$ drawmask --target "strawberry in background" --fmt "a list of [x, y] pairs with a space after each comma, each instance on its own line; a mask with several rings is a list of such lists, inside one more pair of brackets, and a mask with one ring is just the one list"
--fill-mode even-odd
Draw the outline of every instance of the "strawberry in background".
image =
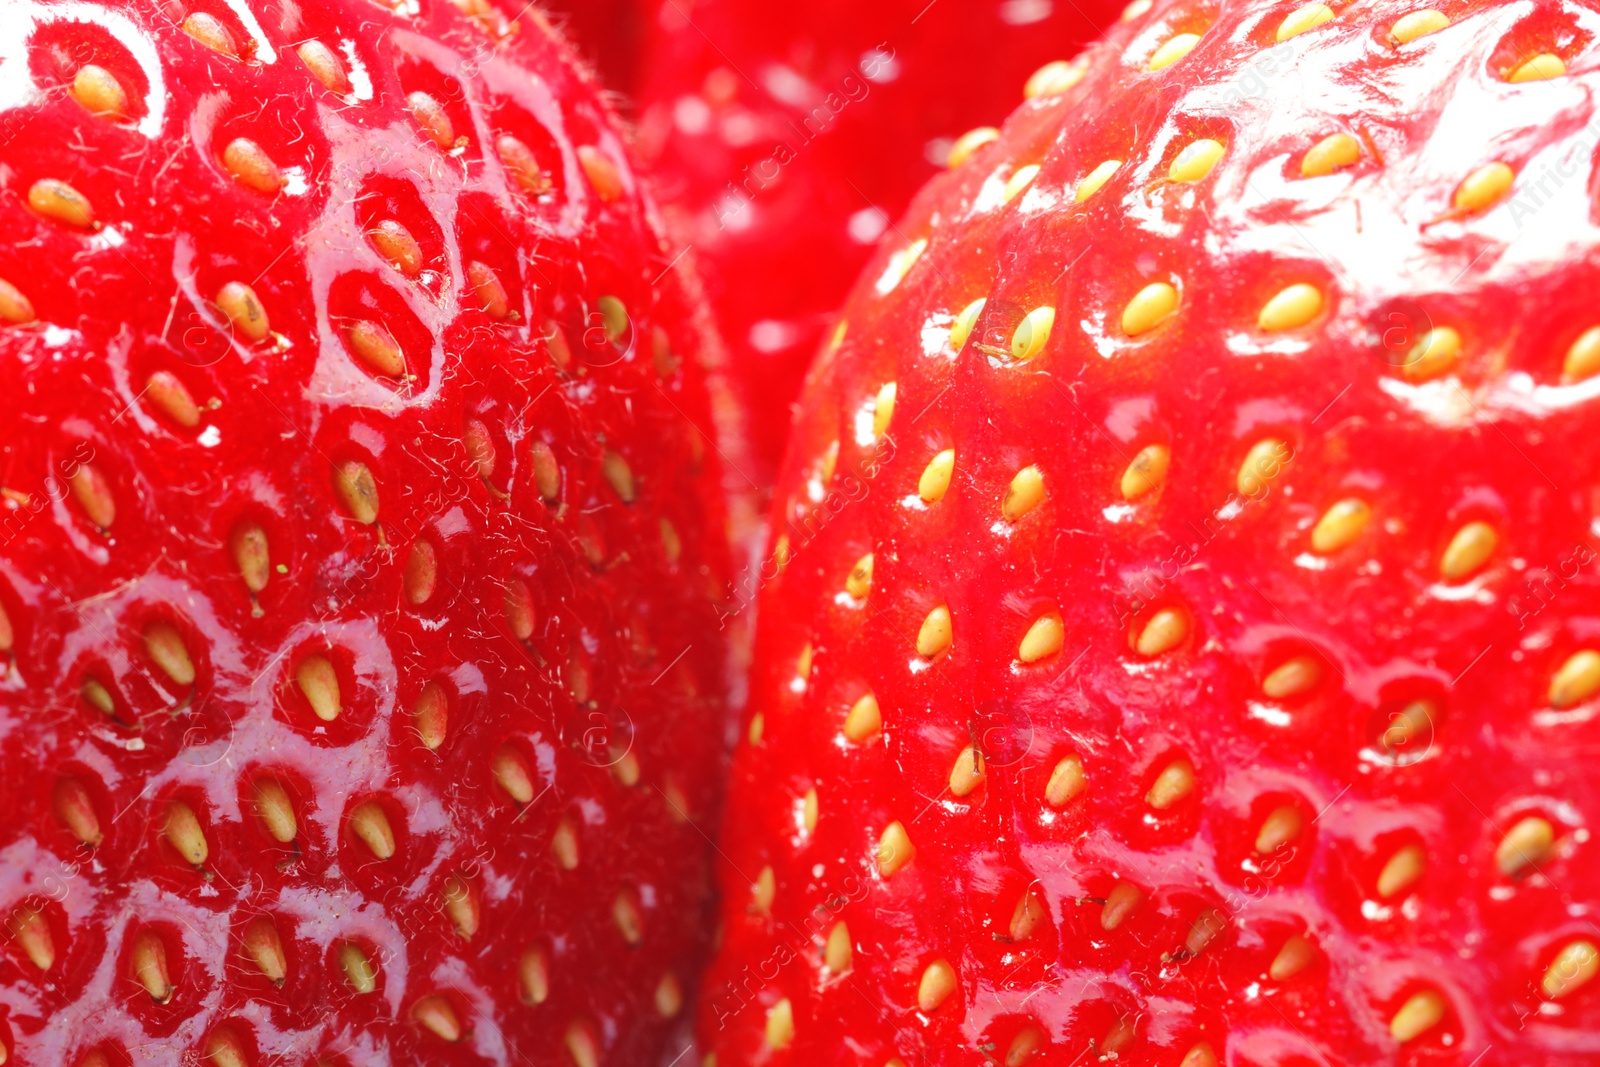
[[808, 381], [774, 503], [748, 710], [734, 762], [718, 865], [723, 892], [721, 946], [702, 990], [699, 1034], [718, 1067], [1125, 1064], [1152, 1067], [1582, 1067], [1600, 1062], [1600, 781], [1600, 577], [1595, 570], [1600, 443], [1600, 12], [1581, 2], [1450, 4], [1159, 0], [1139, 6], [917, 199], [872, 257]]
[[705, 941], [706, 838], [694, 824], [716, 816], [725, 654], [711, 599], [727, 564], [701, 359], [713, 344], [682, 273], [674, 273], [603, 94], [538, 15], [508, 23], [483, 3], [390, 12], [365, 0], [312, 4], [11, 2], [0, 21], [0, 632], [0, 1063], [67, 1067], [568, 1063], [575, 1067], [654, 1063], [684, 1010]]
[[753, 454], [738, 463], [752, 482], [767, 491], [782, 452], [804, 369], [833, 323], [838, 303], [882, 236], [891, 231], [916, 189], [946, 165], [953, 143], [972, 128], [996, 126], [1021, 101], [1029, 75], [1047, 62], [1069, 58], [1115, 17], [1120, 5], [1039, 0], [895, 0], [866, 4], [836, 0], [791, 5], [738, 0], [669, 0], [658, 5], [648, 29], [645, 69], [640, 88], [639, 144], [670, 215], [674, 236], [699, 265], [729, 349], [729, 379]]

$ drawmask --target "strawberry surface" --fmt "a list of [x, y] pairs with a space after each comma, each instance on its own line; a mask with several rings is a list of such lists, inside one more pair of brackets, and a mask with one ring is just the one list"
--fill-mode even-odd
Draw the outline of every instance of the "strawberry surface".
[[750, 704], [734, 763], [722, 852], [722, 943], [702, 991], [700, 1030], [719, 1067], [818, 1063], [1248, 1065], [1562, 1065], [1600, 1063], [1600, 864], [1593, 839], [1600, 789], [1589, 763], [1600, 737], [1600, 585], [1595, 566], [1600, 254], [1598, 13], [1583, 3], [1441, 5], [1159, 1], [1135, 5], [1122, 23], [1010, 117], [1001, 135], [922, 193], [863, 274], [810, 378], [772, 511]]
[[878, 241], [928, 178], [944, 167], [954, 142], [969, 130], [998, 123], [1020, 99], [1028, 73], [1048, 61], [1067, 58], [1114, 18], [1120, 7], [1104, 0], [1055, 4], [1048, 0], [885, 0], [868, 4], [845, 0], [779, 5], [748, 0], [669, 0], [655, 5], [640, 83], [640, 140], [680, 243], [699, 266], [729, 349], [729, 386], [743, 418], [750, 451], [740, 468], [765, 491], [772, 483], [804, 371], [841, 300]]
[[487, 5], [261, 4], [27, 3], [0, 7], [0, 406], [8, 427], [0, 452], [0, 1062], [39, 1065], [652, 1064], [683, 1006], [704, 941], [705, 839], [694, 823], [715, 813], [724, 656], [710, 598], [726, 560], [699, 359], [710, 337], [663, 248], [603, 94], [538, 15], [507, 22]]

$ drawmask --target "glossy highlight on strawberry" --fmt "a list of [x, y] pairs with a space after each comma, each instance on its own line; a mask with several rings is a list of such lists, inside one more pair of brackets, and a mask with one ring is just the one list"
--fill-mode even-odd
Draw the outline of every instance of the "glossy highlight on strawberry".
[[1593, 835], [1600, 799], [1590, 761], [1600, 720], [1600, 581], [1595, 572], [1600, 350], [1600, 169], [1600, 17], [1585, 3], [1443, 5], [1138, 1], [1101, 43], [1034, 78], [1030, 99], [920, 194], [864, 272], [811, 373], [774, 501], [749, 708], [735, 756], [721, 854], [721, 946], [701, 992], [700, 1037], [719, 1067], [823, 1063], [989, 1065], [1576, 1067], [1600, 1060], [1600, 866]]
[[0, 10], [0, 495], [0, 1062], [90, 1067], [139, 1065], [648, 1063], [661, 1053], [691, 990], [705, 938], [706, 839], [696, 824], [716, 817], [725, 654], [711, 594], [723, 584], [726, 554], [701, 357], [711, 343], [686, 279], [664, 271], [663, 245], [604, 96], [535, 11], [511, 20], [486, 3], [163, 4], [15, 2]]

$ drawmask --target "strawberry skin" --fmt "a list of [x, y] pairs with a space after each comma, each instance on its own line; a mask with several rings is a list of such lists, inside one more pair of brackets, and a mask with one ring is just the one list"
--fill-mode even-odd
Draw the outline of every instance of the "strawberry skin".
[[13, 3], [5, 8], [0, 206], [0, 396], [8, 430], [0, 447], [0, 1062], [45, 1065], [653, 1063], [680, 1014], [702, 952], [707, 844], [694, 822], [715, 816], [724, 659], [710, 593], [726, 567], [717, 471], [704, 448], [703, 319], [678, 287], [603, 95], [539, 16], [508, 23], [485, 4], [426, 4], [413, 15], [361, 1], [249, 6], [200, 2], [195, 5]]
[[729, 383], [751, 452], [745, 473], [764, 490], [773, 482], [804, 370], [851, 283], [883, 234], [926, 180], [943, 167], [953, 142], [971, 128], [995, 125], [1011, 110], [1028, 71], [1073, 52], [1114, 18], [1118, 8], [1105, 0], [1078, 3], [897, 0], [821, 0], [784, 6], [750, 0], [664, 0], [650, 24], [640, 90], [640, 140], [681, 244], [691, 247], [729, 349]]
[[749, 704], [726, 803], [721, 946], [701, 992], [701, 1037], [719, 1065], [1124, 1063], [1167, 1067], [1357, 1065], [1569, 1067], [1600, 1062], [1600, 863], [1592, 837], [1600, 793], [1590, 762], [1600, 731], [1600, 589], [1595, 564], [1600, 248], [1594, 166], [1600, 62], [1593, 11], [1579, 4], [1415, 6], [1158, 2], [1131, 7], [1124, 22], [1012, 115], [999, 138], [924, 190], [862, 276], [810, 378], [775, 499]]

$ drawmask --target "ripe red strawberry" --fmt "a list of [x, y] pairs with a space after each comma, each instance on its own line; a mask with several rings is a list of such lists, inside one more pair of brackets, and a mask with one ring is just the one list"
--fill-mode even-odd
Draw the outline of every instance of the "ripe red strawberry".
[[702, 333], [668, 263], [602, 95], [537, 17], [505, 23], [486, 5], [299, 4], [29, 3], [1, 10], [0, 407], [4, 415], [0, 526], [0, 1062], [36, 1065], [650, 1064], [679, 1012], [702, 945], [705, 839], [692, 823], [714, 812], [723, 657], [708, 592], [725, 566], [715, 468], [703, 460]]
[[860, 281], [811, 380], [778, 490], [749, 713], [728, 796], [722, 947], [702, 993], [702, 1034], [718, 1065], [853, 1064], [1425, 1065], [1574, 1067], [1600, 1062], [1599, 816], [1600, 590], [1595, 564], [1600, 259], [1596, 15], [1579, 4], [1440, 6], [1157, 0], [1011, 117], [1002, 135], [922, 194]]
[[753, 0], [667, 0], [656, 5], [641, 83], [641, 147], [655, 174], [681, 245], [691, 245], [728, 344], [730, 381], [753, 453], [745, 472], [765, 490], [773, 481], [804, 370], [845, 294], [878, 240], [926, 180], [943, 168], [956, 138], [1000, 121], [1022, 96], [1027, 75], [1042, 64], [1069, 56], [1116, 16], [1120, 2], [924, 0], [821, 0], [784, 6]]

